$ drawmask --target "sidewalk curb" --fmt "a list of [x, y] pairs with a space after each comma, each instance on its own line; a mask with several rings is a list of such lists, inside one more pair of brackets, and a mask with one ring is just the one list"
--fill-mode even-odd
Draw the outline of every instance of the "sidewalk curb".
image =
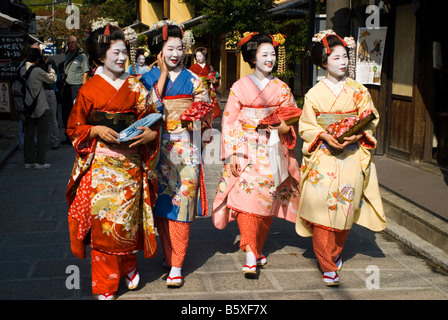
[[424, 240], [408, 230], [400, 226], [394, 221], [389, 219], [388, 221], [388, 225], [384, 232], [403, 244], [409, 249], [433, 263], [433, 268], [441, 268], [448, 272], [448, 256], [445, 252]]
[[405, 246], [431, 261], [439, 267], [448, 271], [448, 223], [445, 221], [382, 188], [381, 189], [381, 194], [388, 225], [385, 232], [405, 245]]

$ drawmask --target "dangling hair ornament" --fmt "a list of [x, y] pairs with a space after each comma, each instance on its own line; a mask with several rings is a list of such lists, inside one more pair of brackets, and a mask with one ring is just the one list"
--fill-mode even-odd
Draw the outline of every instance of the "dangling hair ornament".
[[129, 45], [130, 49], [130, 60], [132, 68], [132, 70], [137, 70], [135, 69], [136, 59], [136, 51], [137, 39], [137, 35], [134, 29], [130, 27], [125, 27], [123, 31], [123, 32], [125, 36], [126, 43]]
[[273, 46], [275, 47], [279, 46], [278, 53], [278, 62], [277, 71], [279, 74], [283, 74], [286, 70], [286, 51], [284, 43], [285, 43], [285, 35], [278, 33], [270, 37], [273, 39]]

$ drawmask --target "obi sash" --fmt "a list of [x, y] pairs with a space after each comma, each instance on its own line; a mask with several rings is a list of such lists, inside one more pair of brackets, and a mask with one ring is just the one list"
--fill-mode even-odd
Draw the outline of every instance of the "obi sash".
[[322, 129], [326, 131], [327, 127], [332, 124], [345, 118], [349, 117], [358, 116], [357, 112], [350, 112], [346, 113], [323, 113], [319, 114], [316, 118], [317, 122], [321, 127]]
[[[317, 122], [321, 127], [322, 129], [326, 131], [327, 127], [332, 124], [348, 117], [355, 117], [359, 114], [356, 112], [350, 112], [346, 113], [325, 113], [319, 114], [316, 118]], [[354, 151], [354, 150], [358, 149], [358, 144], [356, 143], [351, 143], [345, 147], [345, 149]], [[321, 150], [322, 149], [332, 150], [334, 152], [335, 152], [325, 141], [323, 141], [320, 146]]]
[[129, 126], [136, 121], [136, 115], [131, 112], [122, 113], [118, 113], [103, 111], [93, 110], [90, 114], [88, 118], [88, 123], [92, 125], [100, 125], [109, 127], [117, 132], [121, 132]]
[[190, 107], [193, 102], [193, 96], [183, 96], [179, 98], [166, 97], [164, 101], [163, 113], [166, 124], [165, 128], [168, 133], [184, 131], [181, 126], [180, 115], [186, 110]]
[[271, 115], [278, 107], [279, 106], [271, 106], [267, 107], [261, 106], [249, 106], [245, 105], [241, 107], [240, 113], [246, 125], [255, 127], [256, 128], [261, 120]]

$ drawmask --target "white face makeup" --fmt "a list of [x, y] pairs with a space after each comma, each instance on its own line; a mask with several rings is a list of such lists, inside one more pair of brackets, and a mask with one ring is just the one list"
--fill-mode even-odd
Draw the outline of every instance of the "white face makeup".
[[201, 52], [197, 52], [196, 55], [196, 61], [201, 64], [204, 63], [205, 63], [205, 57]]
[[170, 37], [166, 42], [162, 50], [165, 60], [165, 62], [169, 70], [171, 69], [171, 70], [177, 67], [182, 60], [183, 56], [183, 49], [182, 42], [180, 38], [176, 38]]
[[325, 66], [329, 75], [337, 80], [341, 80], [345, 76], [348, 64], [348, 57], [347, 52], [345, 47], [340, 45], [333, 48], [331, 53], [327, 59], [327, 63], [323, 66]]
[[255, 59], [255, 69], [257, 69], [261, 72], [266, 74], [267, 73], [271, 73], [274, 67], [276, 60], [276, 53], [274, 48], [272, 44], [268, 43], [263, 43], [258, 47]]
[[143, 55], [139, 55], [136, 61], [138, 66], [142, 67], [145, 63], [145, 57]]
[[122, 40], [112, 41], [110, 48], [107, 51], [104, 60], [104, 73], [105, 73], [113, 78], [119, 78], [124, 71], [127, 58], [127, 50], [125, 44]]

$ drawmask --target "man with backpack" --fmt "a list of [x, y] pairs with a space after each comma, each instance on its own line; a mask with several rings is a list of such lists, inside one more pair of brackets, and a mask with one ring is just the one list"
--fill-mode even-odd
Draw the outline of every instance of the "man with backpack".
[[[43, 83], [54, 83], [57, 79], [56, 73], [49, 62], [48, 57], [43, 68], [38, 68], [42, 63], [42, 59], [41, 51], [37, 48], [28, 48], [26, 56], [26, 63], [19, 69], [19, 76], [26, 79], [25, 91], [23, 103], [24, 103], [24, 113], [26, 117], [25, 123], [24, 152], [25, 168], [46, 169], [52, 166], [45, 161], [45, 157], [49, 135], [48, 131], [49, 125], [50, 109], [46, 97]], [[37, 130], [37, 144], [35, 148], [35, 140]], [[47, 73], [44, 69], [48, 70]]]

